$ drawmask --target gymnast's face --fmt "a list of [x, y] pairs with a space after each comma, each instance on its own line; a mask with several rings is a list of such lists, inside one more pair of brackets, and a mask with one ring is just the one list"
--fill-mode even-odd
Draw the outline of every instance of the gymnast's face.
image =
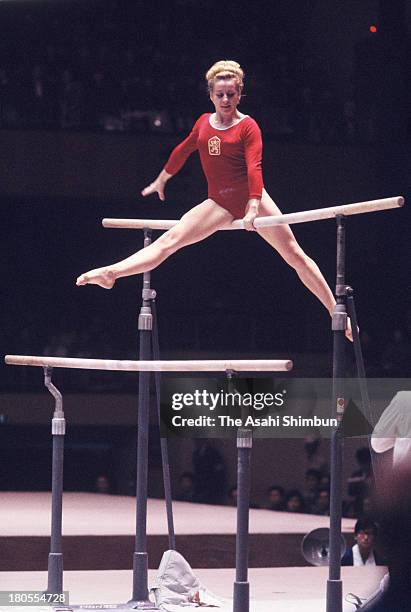
[[210, 98], [215, 107], [216, 113], [224, 119], [234, 116], [241, 97], [236, 79], [217, 79], [214, 84], [213, 89], [210, 93]]

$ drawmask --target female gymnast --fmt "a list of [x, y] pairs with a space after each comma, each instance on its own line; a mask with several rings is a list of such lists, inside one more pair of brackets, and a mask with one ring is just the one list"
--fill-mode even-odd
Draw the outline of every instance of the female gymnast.
[[[142, 191], [143, 197], [157, 192], [160, 200], [165, 201], [165, 187], [168, 180], [179, 171], [191, 153], [198, 149], [202, 166], [208, 182], [208, 198], [184, 214], [176, 225], [147, 247], [119, 262], [84, 273], [77, 278], [77, 285], [95, 284], [110, 290], [118, 278], [145, 272], [153, 269], [174, 253], [183, 247], [200, 241], [231, 223], [235, 219], [243, 219], [245, 230], [255, 231], [272, 246], [297, 273], [302, 282], [321, 302], [332, 316], [335, 303], [334, 297], [317, 265], [300, 247], [288, 225], [255, 229], [253, 223], [256, 217], [278, 215], [282, 213], [264, 188], [262, 174], [262, 142], [260, 129], [254, 119], [238, 110], [243, 88], [244, 72], [236, 61], [223, 60], [215, 63], [206, 73], [209, 95], [216, 112], [201, 115], [188, 137], [173, 150], [164, 168], [153, 182]], [[351, 340], [351, 329], [346, 334]]]

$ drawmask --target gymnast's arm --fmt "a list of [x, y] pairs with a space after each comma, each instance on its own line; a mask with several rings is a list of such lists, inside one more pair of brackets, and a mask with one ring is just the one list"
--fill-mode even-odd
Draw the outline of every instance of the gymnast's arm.
[[263, 185], [262, 170], [262, 143], [261, 132], [256, 122], [254, 120], [245, 126], [244, 135], [244, 151], [247, 168], [248, 183], [249, 189], [249, 199], [247, 205], [245, 217], [243, 219], [245, 229], [251, 231], [255, 229], [253, 223], [258, 214], [259, 206], [261, 201]]
[[165, 201], [165, 186], [168, 180], [181, 169], [187, 159], [198, 147], [198, 125], [201, 117], [195, 124], [188, 137], [174, 148], [164, 168], [153, 182], [142, 190], [142, 195], [146, 196], [151, 194], [157, 192], [161, 201]]

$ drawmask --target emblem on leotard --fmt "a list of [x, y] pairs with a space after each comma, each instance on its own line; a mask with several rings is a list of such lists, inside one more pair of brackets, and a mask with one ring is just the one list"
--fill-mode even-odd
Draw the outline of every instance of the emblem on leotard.
[[208, 140], [208, 144], [209, 154], [214, 156], [222, 154], [221, 153], [221, 141], [219, 137], [215, 136], [214, 136]]

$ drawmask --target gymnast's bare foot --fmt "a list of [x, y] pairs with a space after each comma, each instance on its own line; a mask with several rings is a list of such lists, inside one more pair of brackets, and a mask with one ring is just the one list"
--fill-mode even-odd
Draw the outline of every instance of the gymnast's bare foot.
[[89, 284], [95, 284], [100, 286], [106, 289], [111, 289], [115, 282], [116, 278], [113, 270], [106, 268], [99, 268], [90, 271], [81, 275], [77, 278], [76, 285], [79, 286]]

